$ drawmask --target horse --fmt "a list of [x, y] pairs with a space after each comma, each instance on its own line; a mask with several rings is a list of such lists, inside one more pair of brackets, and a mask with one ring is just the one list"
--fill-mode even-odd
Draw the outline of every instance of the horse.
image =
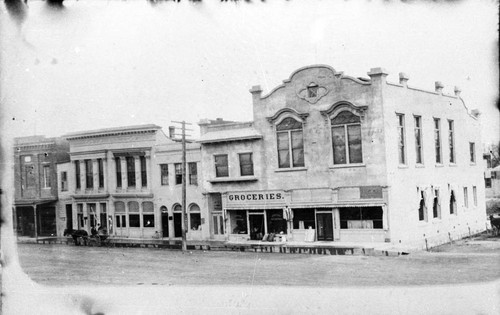
[[67, 236], [71, 235], [74, 240], [75, 244], [75, 245], [79, 245], [78, 240], [78, 238], [82, 238], [84, 245], [87, 245], [88, 235], [87, 231], [83, 230], [65, 229], [63, 235], [63, 236]]
[[497, 235], [499, 235], [500, 229], [500, 217], [492, 215], [490, 215], [490, 222], [493, 232]]

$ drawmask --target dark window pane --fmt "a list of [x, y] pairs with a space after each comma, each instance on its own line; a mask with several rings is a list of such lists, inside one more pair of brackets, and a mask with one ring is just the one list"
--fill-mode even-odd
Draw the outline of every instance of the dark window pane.
[[104, 186], [104, 174], [103, 163], [103, 159], [98, 159], [98, 165], [99, 183], [99, 188], [103, 188]]
[[240, 163], [240, 172], [241, 176], [245, 176], [254, 175], [253, 164], [252, 153], [244, 153], [239, 155]]
[[182, 184], [182, 165], [181, 163], [177, 163], [173, 166], [175, 166], [175, 174], [176, 184]]
[[118, 158], [115, 158], [116, 173], [117, 187], [122, 187], [122, 180], [121, 163], [121, 159], [117, 157]]
[[85, 160], [86, 181], [86, 188], [93, 188], [93, 165], [92, 160]]
[[162, 164], [160, 165], [161, 175], [161, 185], [168, 185], [168, 164]]
[[143, 215], [143, 226], [146, 227], [151, 227], [151, 228], [155, 226], [154, 223], [154, 215], [152, 214], [146, 214], [148, 215]]
[[359, 125], [349, 125], [351, 126], [347, 126], [348, 133], [349, 149], [349, 163], [362, 163], [362, 147], [361, 130], [361, 126]]
[[132, 157], [126, 157], [127, 173], [128, 188], [129, 187], [135, 187], [136, 183], [135, 176], [135, 159]]
[[[81, 188], [81, 178], [80, 163], [79, 161], [75, 161], [75, 170], [76, 184], [76, 188], [79, 189]], [[28, 176], [27, 178], [29, 178]]]
[[147, 173], [146, 162], [146, 158], [143, 156], [141, 156], [140, 159], [141, 177], [141, 183], [142, 187], [147, 187]]
[[278, 133], [277, 135], [278, 147], [278, 153], [279, 167], [282, 168], [289, 168], [290, 166], [289, 147], [289, 143], [288, 132], [284, 132], [286, 133]]
[[216, 177], [227, 177], [229, 176], [228, 171], [228, 159], [227, 155], [216, 155], [215, 157]]
[[189, 170], [189, 184], [192, 185], [196, 185], [198, 184], [197, 175], [197, 163], [195, 162], [190, 162], [189, 164], [188, 162]]
[[340, 225], [341, 229], [383, 229], [383, 212], [382, 207], [346, 207], [344, 208], [339, 208], [340, 221]]
[[190, 230], [199, 230], [201, 227], [201, 217], [200, 213], [190, 213]]
[[315, 230], [315, 214], [314, 209], [294, 209], [293, 212], [293, 228], [296, 229], [307, 229], [310, 227]]
[[129, 214], [129, 227], [140, 227], [140, 215], [138, 214]]
[[303, 140], [302, 131], [293, 131], [292, 133], [291, 131], [292, 143], [292, 151], [293, 163], [293, 167], [297, 167], [304, 166], [304, 159]]
[[346, 153], [345, 134], [345, 130], [344, 126], [340, 126], [338, 127], [333, 127], [332, 130], [333, 147], [334, 153], [334, 164], [346, 164]]

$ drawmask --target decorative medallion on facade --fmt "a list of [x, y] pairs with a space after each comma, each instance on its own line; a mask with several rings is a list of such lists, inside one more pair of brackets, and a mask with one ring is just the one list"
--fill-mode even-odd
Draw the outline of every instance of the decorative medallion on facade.
[[326, 87], [318, 85], [318, 84], [313, 81], [309, 85], [302, 89], [297, 92], [297, 96], [302, 99], [310, 103], [310, 104], [314, 104], [318, 102], [323, 96], [327, 95], [329, 91]]

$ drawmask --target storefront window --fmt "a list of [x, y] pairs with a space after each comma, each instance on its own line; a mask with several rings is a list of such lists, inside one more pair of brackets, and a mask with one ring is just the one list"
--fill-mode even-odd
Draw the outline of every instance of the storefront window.
[[190, 231], [191, 230], [201, 230], [201, 218], [200, 209], [198, 205], [194, 204], [192, 204], [189, 209]]
[[126, 227], [125, 208], [125, 203], [121, 201], [116, 201], [115, 203], [116, 225], [117, 228], [124, 228]]
[[267, 229], [268, 233], [273, 233], [280, 234], [282, 231], [285, 235], [287, 232], [287, 227], [286, 220], [283, 219], [283, 211], [284, 210], [281, 209], [277, 210], [268, 210], [266, 211], [267, 215]]
[[345, 208], [339, 208], [340, 218], [340, 225], [341, 229], [383, 229], [383, 223], [382, 219], [383, 213], [382, 207], [347, 207]]
[[130, 201], [129, 203], [128, 201], [129, 219], [129, 227], [140, 227], [140, 222], [139, 207], [139, 203], [135, 201]]
[[293, 212], [294, 215], [293, 220], [293, 228], [296, 229], [308, 229], [310, 228], [315, 229], [315, 214], [314, 209], [294, 209]]
[[247, 232], [247, 211], [233, 211], [230, 215], [230, 219], [231, 233], [234, 234], [246, 234]]
[[144, 202], [142, 203], [143, 215], [143, 227], [149, 227], [153, 228], [155, 226], [154, 219], [154, 205], [153, 203], [148, 201], [149, 202]]

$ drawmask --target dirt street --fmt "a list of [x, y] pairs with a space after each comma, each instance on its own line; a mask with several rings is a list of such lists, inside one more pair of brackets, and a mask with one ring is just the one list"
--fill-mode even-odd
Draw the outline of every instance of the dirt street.
[[80, 247], [61, 245], [47, 245], [19, 244], [19, 255], [22, 268], [30, 278], [39, 283], [50, 285], [165, 285], [268, 285], [291, 286], [395, 286], [449, 284], [480, 282], [500, 279], [500, 242], [498, 238], [491, 238], [487, 240], [467, 240], [437, 248], [432, 252], [421, 252], [398, 257], [356, 256], [337, 256], [236, 252], [194, 251], [184, 254], [179, 251], [145, 248], [124, 248]]

